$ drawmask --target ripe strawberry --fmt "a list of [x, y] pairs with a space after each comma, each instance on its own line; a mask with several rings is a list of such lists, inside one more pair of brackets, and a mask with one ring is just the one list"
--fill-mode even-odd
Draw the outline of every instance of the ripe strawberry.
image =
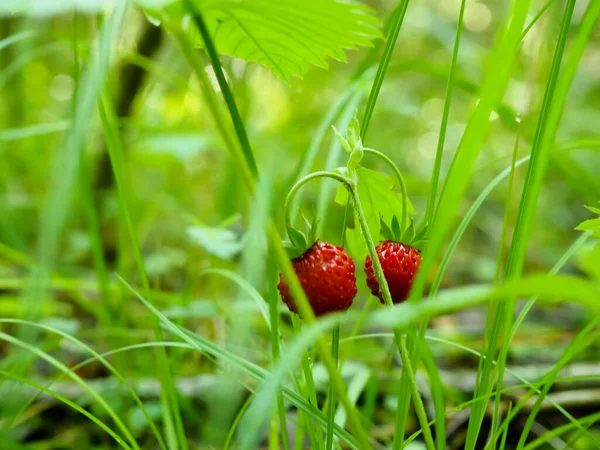
[[[351, 257], [346, 254], [343, 248], [325, 242], [321, 243], [317, 241], [302, 256], [292, 259], [292, 264], [295, 272], [314, 312], [317, 317], [328, 313], [347, 310], [351, 305], [357, 293], [355, 273], [355, 266]], [[278, 286], [282, 299], [292, 312], [298, 314], [298, 310], [290, 292], [289, 287], [281, 273]]]
[[[376, 247], [377, 254], [383, 270], [384, 275], [389, 287], [393, 303], [397, 304], [405, 301], [408, 296], [415, 275], [421, 263], [421, 257], [417, 249], [411, 246], [402, 244], [391, 240], [386, 240]], [[376, 277], [371, 257], [367, 255], [365, 266], [365, 271], [367, 278], [367, 284], [373, 294], [379, 298], [382, 304], [385, 302]]]

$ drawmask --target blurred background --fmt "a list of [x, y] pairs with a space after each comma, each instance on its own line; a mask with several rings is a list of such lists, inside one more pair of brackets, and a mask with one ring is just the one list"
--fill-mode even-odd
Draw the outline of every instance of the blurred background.
[[[265, 367], [270, 361], [269, 334], [254, 302], [229, 278], [202, 274], [205, 269], [220, 268], [242, 273], [261, 293], [273, 292], [265, 275], [249, 270], [256, 263], [245, 251], [252, 202], [219, 136], [196, 79], [173, 37], [138, 10], [129, 10], [111, 62], [106, 94], [115, 102], [124, 150], [124, 181], [129, 194], [131, 216], [149, 276], [155, 304], [177, 322]], [[137, 288], [141, 284], [116, 189], [100, 121], [96, 116], [85, 142], [85, 164], [78, 178], [92, 186], [109, 291], [104, 293], [95, 263], [83, 187], [78, 184], [62, 210], [45, 213], [68, 215], [49, 275], [50, 290], [41, 297], [31, 297], [29, 277], [40, 259], [44, 204], [53, 184], [58, 151], [73, 120], [73, 102], [78, 60], [84, 65], [97, 46], [102, 17], [68, 12], [49, 17], [0, 17], [0, 317], [33, 318], [72, 334], [99, 352], [153, 340], [152, 322], [146, 309], [116, 279], [115, 272]], [[460, 1], [421, 0], [410, 3], [365, 143], [389, 155], [403, 171], [418, 223], [423, 218], [436, 149]], [[314, 139], [327, 116], [347, 90], [370, 49], [347, 51], [348, 63], [332, 61], [328, 70], [312, 67], [302, 80], [296, 78], [288, 85], [261, 66], [226, 57], [222, 58], [261, 171], [272, 175], [279, 203], [300, 172], [344, 166], [346, 156], [326, 122], [324, 141], [314, 149]], [[547, 273], [581, 233], [573, 228], [590, 216], [584, 205], [596, 205], [600, 197], [600, 29], [596, 31], [583, 57], [571, 90], [542, 193], [525, 271]], [[503, 102], [492, 117], [493, 124], [460, 213], [464, 214], [490, 181], [510, 164], [513, 149], [519, 133], [519, 158], [528, 155], [559, 26], [563, 1], [556, 0], [526, 36]], [[235, 416], [248, 394], [234, 379], [245, 377], [228, 368], [189, 350], [169, 350], [191, 448], [220, 448]], [[0, 404], [0, 449], [116, 449], [105, 433], [71, 408], [43, 395], [9, 427], [5, 424], [34, 392], [25, 388], [9, 391], [9, 383], [3, 383]], [[476, 100], [493, 39], [509, 1], [468, 1], [441, 173], [445, 174]], [[385, 336], [341, 344], [341, 353], [350, 356], [343, 375], [354, 385], [362, 410], [373, 422], [372, 433], [384, 444], [392, 439], [395, 405], [393, 383], [399, 371], [397, 362], [388, 363], [391, 338]], [[480, 351], [486, 310], [471, 310], [431, 321], [432, 347], [447, 387], [448, 408], [471, 399], [479, 359], [460, 345]], [[513, 370], [534, 381], [546, 372], [588, 317], [586, 310], [570, 305], [550, 308], [535, 306], [512, 345], [508, 361]], [[492, 191], [467, 229], [442, 281], [442, 288], [493, 282], [508, 192], [506, 179]], [[81, 372], [136, 431], [143, 448], [156, 448], [141, 412], [100, 364], [87, 365]], [[114, 356], [114, 364], [137, 384], [142, 398], [160, 423], [159, 388], [152, 351], [140, 350]], [[339, 245], [344, 207], [334, 203], [335, 186], [316, 183], [304, 189], [303, 208], [323, 207], [322, 238]], [[600, 386], [595, 380], [554, 386], [574, 416], [599, 410]], [[365, 105], [373, 77], [373, 70], [358, 82], [333, 122], [339, 130]], [[70, 367], [88, 356], [62, 337], [41, 332], [39, 346]], [[599, 346], [591, 345], [571, 367], [572, 373], [600, 375]], [[44, 384], [56, 377], [57, 371], [42, 361], [24, 364], [24, 376]], [[55, 385], [56, 391], [83, 406], [95, 407], [88, 395], [66, 378]], [[527, 164], [517, 169], [508, 208], [510, 237]], [[449, 415], [449, 442], [458, 449], [468, 416]], [[549, 406], [537, 417], [542, 430], [565, 423], [565, 417]], [[580, 264], [589, 245], [583, 245], [562, 271], [587, 276]], [[360, 308], [369, 301], [361, 262], [357, 262], [359, 294], [353, 307]], [[365, 1], [384, 23], [396, 1]], [[10, 343], [0, 342], [3, 367], [15, 363]], [[326, 393], [326, 374], [318, 363], [314, 366], [317, 385]], [[578, 1], [573, 22], [574, 32], [588, 1]], [[316, 156], [305, 169], [298, 166], [312, 150]], [[2, 324], [0, 330], [17, 334], [16, 324]], [[291, 324], [283, 319], [282, 334], [291, 336]], [[8, 46], [6, 39], [23, 33], [27, 36]], [[536, 14], [547, 2], [534, 1], [531, 11]], [[364, 160], [368, 168], [387, 170], [371, 160]], [[381, 51], [370, 64], [377, 66]], [[581, 448], [595, 448], [588, 440]]]

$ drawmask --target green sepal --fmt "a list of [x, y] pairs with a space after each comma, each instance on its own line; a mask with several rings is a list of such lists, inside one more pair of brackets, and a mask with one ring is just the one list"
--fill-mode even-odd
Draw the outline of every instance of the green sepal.
[[352, 148], [349, 143], [347, 139], [342, 136], [335, 127], [332, 124], [332, 128], [338, 140], [341, 144], [344, 149], [349, 153], [352, 153]]
[[402, 232], [400, 241], [404, 243], [409, 244], [414, 241], [416, 234], [415, 226], [414, 225], [414, 221], [411, 219], [408, 227]]
[[353, 152], [356, 148], [363, 148], [362, 140], [360, 134], [360, 126], [356, 115], [354, 115], [348, 124], [346, 131], [346, 138]]
[[396, 241], [398, 240], [393, 231], [385, 222], [383, 218], [384, 217], [380, 215], [380, 224], [381, 222], [380, 237], [384, 240]]
[[302, 247], [295, 246], [292, 242], [288, 241], [283, 241], [283, 245], [289, 258], [291, 259], [295, 259], [301, 256], [305, 253], [307, 249]]
[[425, 238], [427, 235], [429, 225], [427, 222], [423, 227], [415, 236], [415, 240], [425, 240]]
[[298, 247], [306, 248], [308, 241], [306, 235], [302, 232], [292, 227], [288, 227], [287, 230], [288, 235], [290, 240], [292, 244]]
[[400, 239], [402, 234], [402, 231], [398, 220], [395, 214], [392, 218], [392, 223], [391, 221], [392, 229], [391, 227], [392, 234], [396, 239]]
[[360, 136], [360, 126], [356, 114], [350, 121], [346, 129], [346, 137], [343, 137], [333, 125], [332, 127], [337, 138], [340, 142], [345, 150], [350, 154], [347, 165], [348, 173], [352, 179], [356, 180], [358, 177], [357, 170], [364, 155], [364, 152], [362, 140]]
[[313, 245], [316, 240], [316, 235], [318, 220], [316, 215], [316, 211], [313, 210], [313, 220], [309, 221], [303, 213], [301, 215], [307, 227], [308, 233], [305, 240], [307, 248]]

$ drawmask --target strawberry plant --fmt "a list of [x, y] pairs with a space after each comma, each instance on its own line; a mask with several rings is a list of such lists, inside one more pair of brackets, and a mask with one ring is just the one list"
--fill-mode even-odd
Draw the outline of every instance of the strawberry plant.
[[276, 0], [5, 0], [0, 2], [0, 349], [0, 449], [279, 449], [474, 449], [600, 448], [597, 395], [600, 279], [600, 188], [598, 72], [600, 1], [439, 2], [432, 0]]

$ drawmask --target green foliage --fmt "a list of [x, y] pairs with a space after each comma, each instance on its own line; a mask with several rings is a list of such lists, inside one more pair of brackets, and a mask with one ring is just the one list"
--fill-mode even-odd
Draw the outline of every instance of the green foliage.
[[186, 229], [191, 242], [204, 248], [208, 253], [216, 256], [222, 259], [229, 260], [236, 256], [242, 250], [243, 243], [237, 235], [232, 230], [221, 228], [193, 226]]
[[[358, 3], [346, 3], [335, 0], [306, 0], [299, 9], [295, 0], [194, 0], [205, 19], [219, 53], [264, 65], [285, 82], [290, 83], [293, 76], [303, 78], [311, 64], [328, 69], [328, 59], [346, 62], [345, 50], [355, 49], [360, 46], [371, 46], [373, 39], [380, 38], [379, 22], [370, 8]], [[25, 2], [18, 0], [6, 0], [0, 3], [0, 14], [54, 15], [75, 9], [84, 13], [100, 12], [115, 4], [115, 0], [29, 0]], [[163, 16], [161, 9], [167, 7], [171, 14], [180, 17], [186, 12], [179, 0], [133, 0], [138, 7], [147, 9], [154, 20]]]
[[[381, 241], [381, 221], [391, 225], [393, 217], [402, 217], [402, 196], [393, 189], [397, 186], [397, 182], [385, 174], [363, 167], [357, 167], [358, 179], [357, 188], [359, 197], [364, 210], [369, 229], [375, 243]], [[358, 260], [364, 260], [367, 254], [367, 248], [357, 223], [354, 227], [346, 229], [346, 239], [351, 254]], [[346, 205], [348, 201], [348, 194], [344, 186], [339, 186], [335, 201], [341, 205]], [[409, 201], [409, 213], [414, 214], [414, 208]]]
[[[586, 231], [590, 231], [594, 237], [600, 238], [600, 217], [594, 219], [590, 219], [583, 222], [576, 227], [577, 230]], [[587, 206], [590, 211], [596, 214], [600, 215], [600, 209], [598, 208]]]
[[[597, 382], [598, 375], [562, 376], [580, 361], [597, 362], [600, 265], [599, 157], [597, 75], [594, 56], [600, 45], [592, 37], [600, 10], [597, 0], [564, 19], [559, 40], [560, 12], [574, 1], [514, 2], [509, 9], [498, 2], [439, 2], [434, 0], [373, 2], [376, 13], [355, 1], [227, 0], [0, 0], [0, 313], [0, 399], [0, 449], [161, 448], [300, 448], [308, 438], [310, 449], [368, 449], [375, 438], [382, 448], [474, 448], [489, 436], [488, 447], [513, 450], [514, 439], [502, 438], [521, 433], [521, 448], [598, 448], [598, 412], [585, 416], [567, 402], [573, 390]], [[292, 294], [309, 307], [288, 262], [318, 238], [344, 246], [355, 261], [358, 293], [348, 312], [292, 322], [276, 288], [281, 271], [292, 284]], [[384, 309], [370, 293], [362, 276], [368, 238], [434, 242], [422, 254], [421, 278], [408, 303]], [[284, 202], [294, 180], [318, 177], [294, 197], [283, 228]], [[346, 189], [355, 185], [365, 214], [356, 217]], [[507, 247], [518, 245], [508, 258], [522, 266], [503, 279]], [[217, 48], [207, 59], [198, 45], [201, 18], [209, 48]], [[404, 334], [402, 364], [389, 348]], [[573, 394], [586, 410], [598, 407], [591, 396]], [[347, 58], [351, 60], [328, 71], [308, 68]], [[283, 251], [280, 232], [287, 229], [292, 253]], [[525, 191], [528, 202], [517, 212], [515, 194]], [[386, 18], [385, 41], [380, 39], [376, 17]], [[552, 52], [558, 44], [566, 53], [550, 67]], [[515, 319], [511, 313], [516, 298], [526, 301]], [[495, 337], [491, 326], [501, 312], [505, 318]], [[155, 53], [147, 52], [147, 36], [159, 40]], [[580, 224], [583, 203], [594, 215]], [[471, 425], [454, 420], [469, 409]], [[524, 177], [528, 161], [540, 176]], [[372, 44], [376, 47], [349, 54], [344, 50]], [[402, 206], [407, 190], [417, 208]], [[485, 48], [497, 33], [497, 45], [490, 54]], [[480, 424], [491, 413], [490, 430]], [[329, 132], [333, 123], [345, 136]], [[308, 222], [301, 214], [316, 209]], [[190, 18], [190, 2], [199, 14]], [[525, 119], [516, 126], [516, 111]], [[576, 73], [576, 89], [568, 90]]]
[[303, 77], [311, 64], [324, 68], [328, 67], [327, 58], [346, 62], [344, 50], [371, 45], [371, 40], [381, 36], [378, 30], [378, 21], [367, 6], [355, 3], [344, 3], [333, 0], [309, 0], [303, 1], [300, 8], [295, 0], [243, 0], [239, 1], [227, 0], [216, 0], [202, 1], [196, 0], [205, 17], [219, 53], [262, 64], [289, 84], [293, 76]]
[[[20, 0], [3, 0], [0, 4], [0, 15], [27, 14], [27, 15], [40, 16], [60, 14], [75, 9], [82, 13], [96, 13], [104, 11], [107, 8], [112, 7], [121, 0], [28, 0], [24, 1]], [[133, 3], [140, 7], [155, 9], [161, 8], [178, 0], [133, 0]]]

